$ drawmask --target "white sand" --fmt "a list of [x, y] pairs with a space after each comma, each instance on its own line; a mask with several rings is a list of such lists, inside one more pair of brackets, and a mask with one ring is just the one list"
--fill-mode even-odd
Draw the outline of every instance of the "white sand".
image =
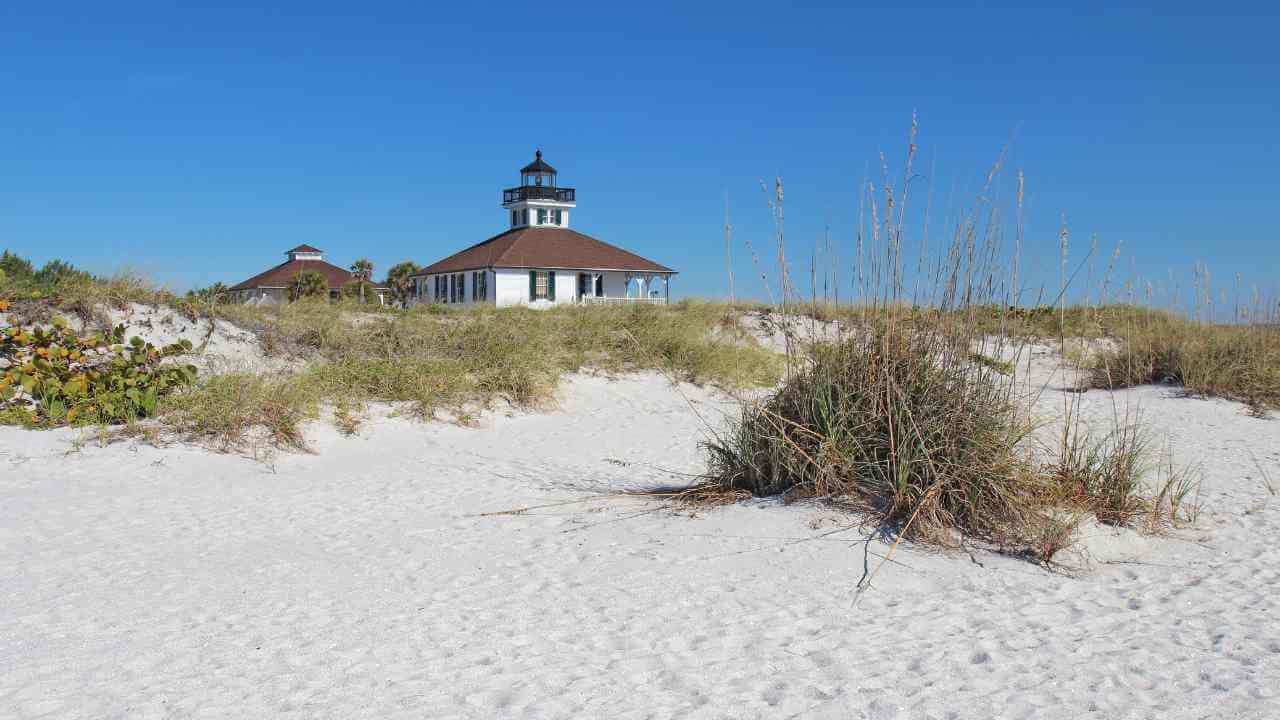
[[[639, 486], [703, 468], [700, 422], [662, 378], [646, 374], [615, 381], [576, 375], [566, 384], [561, 410], [543, 415], [488, 416], [477, 429], [374, 416], [355, 439], [317, 423], [308, 432], [317, 454], [278, 454], [269, 463], [182, 446], [113, 445], [68, 452], [73, 433], [0, 429], [0, 717], [95, 718], [1079, 718], [1280, 718], [1280, 563], [1280, 499], [1267, 492], [1251, 452], [1280, 491], [1280, 422], [1252, 418], [1236, 403], [1179, 398], [1158, 387], [1084, 396], [1087, 416], [1104, 420], [1117, 402], [1140, 402], [1153, 429], [1168, 436], [1178, 460], [1204, 463], [1204, 510], [1198, 527], [1163, 539], [1090, 527], [1075, 574], [1052, 573], [1026, 562], [983, 552], [943, 554], [905, 545], [853, 608], [850, 601], [868, 549], [873, 567], [888, 546], [857, 528], [833, 535], [848, 519], [814, 507], [753, 502], [686, 518], [631, 499], [539, 508], [520, 515], [479, 517], [480, 513], [580, 499], [585, 491]], [[713, 419], [729, 405], [714, 392], [683, 389]], [[1062, 394], [1051, 390], [1040, 402], [1045, 414], [1060, 409]]]
[[[126, 339], [136, 334], [159, 348], [185, 339], [193, 345], [193, 354], [183, 360], [195, 365], [201, 375], [235, 372], [259, 372], [288, 369], [291, 365], [288, 361], [267, 357], [256, 334], [225, 321], [202, 318], [192, 321], [170, 307], [131, 303], [127, 309], [107, 308], [100, 309], [112, 325], [124, 324]], [[62, 314], [71, 326], [79, 330], [83, 324], [73, 315]]]

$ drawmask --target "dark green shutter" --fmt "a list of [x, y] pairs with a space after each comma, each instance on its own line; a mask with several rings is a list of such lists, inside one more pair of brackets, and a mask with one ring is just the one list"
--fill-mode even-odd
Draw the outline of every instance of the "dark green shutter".
[[536, 299], [536, 271], [529, 271], [529, 301], [531, 302]]
[[548, 271], [548, 301], [555, 302], [555, 285], [556, 273], [553, 271]]

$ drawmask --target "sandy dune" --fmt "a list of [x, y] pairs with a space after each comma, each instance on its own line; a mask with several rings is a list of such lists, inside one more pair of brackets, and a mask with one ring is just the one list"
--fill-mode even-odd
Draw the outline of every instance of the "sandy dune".
[[[754, 502], [687, 517], [630, 498], [581, 501], [586, 493], [670, 482], [671, 473], [700, 471], [702, 427], [680, 394], [656, 375], [612, 379], [577, 375], [567, 382], [558, 412], [487, 416], [477, 428], [411, 422], [376, 412], [358, 437], [346, 438], [320, 423], [308, 431], [317, 454], [279, 454], [263, 461], [178, 445], [70, 448], [74, 433], [0, 429], [0, 716], [20, 718], [292, 717], [297, 718], [1142, 718], [1280, 718], [1280, 567], [1272, 556], [1280, 541], [1280, 499], [1269, 493], [1253, 457], [1280, 487], [1280, 422], [1252, 418], [1236, 403], [1179, 398], [1159, 387], [1083, 396], [1087, 416], [1104, 421], [1119, 403], [1139, 404], [1180, 461], [1204, 464], [1203, 512], [1198, 527], [1161, 539], [1098, 527], [1089, 529], [1073, 573], [1052, 573], [1025, 562], [984, 552], [943, 554], [906, 546], [853, 605], [855, 582], [888, 548], [843, 517], [812, 506]], [[717, 393], [685, 386], [681, 392], [714, 422], [733, 405]], [[1062, 394], [1051, 390], [1040, 399], [1041, 413], [1059, 412]], [[544, 506], [516, 515], [482, 515], [523, 506]]]

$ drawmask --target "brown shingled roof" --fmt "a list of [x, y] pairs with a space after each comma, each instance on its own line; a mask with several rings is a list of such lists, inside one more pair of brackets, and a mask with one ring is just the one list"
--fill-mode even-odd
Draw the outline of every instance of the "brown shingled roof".
[[306, 244], [302, 244], [286, 252], [289, 253], [323, 253], [320, 249], [314, 247]]
[[605, 270], [616, 270], [675, 274], [674, 270], [617, 247], [570, 229], [553, 227], [522, 227], [509, 230], [433, 264], [418, 272], [417, 276], [494, 267]]
[[[330, 288], [339, 288], [355, 280], [353, 274], [344, 269], [321, 260], [298, 259], [285, 262], [233, 286], [230, 290], [241, 290], [257, 288], [279, 288], [288, 287], [289, 283], [299, 274], [305, 272], [317, 272], [324, 276]], [[379, 289], [386, 287], [372, 282], [373, 287]], [[309, 252], [305, 250], [294, 249], [300, 252]]]

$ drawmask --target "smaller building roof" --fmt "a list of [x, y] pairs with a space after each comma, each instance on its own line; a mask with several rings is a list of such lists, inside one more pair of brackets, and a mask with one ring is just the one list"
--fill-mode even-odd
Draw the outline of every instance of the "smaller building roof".
[[535, 155], [535, 160], [521, 169], [521, 174], [547, 174], [554, 175], [558, 172], [542, 159], [541, 149], [537, 149]]
[[322, 250], [306, 244], [302, 244], [285, 252], [287, 253], [322, 253]]
[[[322, 260], [310, 259], [292, 259], [285, 262], [233, 286], [230, 290], [244, 290], [260, 288], [287, 288], [291, 281], [300, 274], [306, 272], [316, 272], [322, 275], [330, 288], [340, 288], [357, 280], [351, 272]], [[385, 290], [387, 286], [377, 283], [370, 283], [375, 290]], [[295, 248], [291, 252], [319, 252], [313, 249], [308, 250]], [[299, 248], [310, 247], [304, 245]]]

